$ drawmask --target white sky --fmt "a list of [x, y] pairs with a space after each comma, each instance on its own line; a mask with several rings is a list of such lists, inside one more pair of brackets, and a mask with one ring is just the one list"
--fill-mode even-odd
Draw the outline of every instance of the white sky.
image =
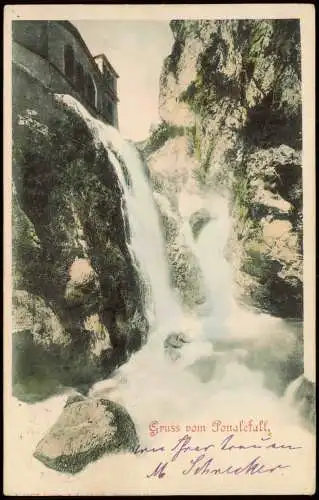
[[134, 20], [116, 21], [97, 21], [77, 20], [71, 22], [77, 27], [93, 56], [101, 53], [105, 54], [119, 75], [118, 83], [119, 109], [119, 127], [123, 136], [137, 141], [146, 139], [149, 133], [150, 125], [159, 122], [158, 108], [159, 86], [160, 73], [164, 59], [170, 53], [173, 39], [169, 26], [169, 21], [138, 21]]

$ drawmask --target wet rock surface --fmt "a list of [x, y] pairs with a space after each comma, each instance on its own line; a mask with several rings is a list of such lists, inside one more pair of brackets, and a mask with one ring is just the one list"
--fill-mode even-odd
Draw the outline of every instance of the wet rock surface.
[[145, 342], [148, 328], [144, 313], [144, 305], [140, 279], [127, 246], [122, 194], [117, 176], [105, 146], [97, 140], [92, 129], [76, 111], [69, 108], [32, 77], [14, 65], [13, 106], [13, 149], [12, 153], [13, 181], [13, 286], [16, 296], [14, 308], [17, 323], [14, 327], [13, 356], [15, 360], [14, 389], [16, 395], [25, 400], [39, 400], [66, 385], [76, 387], [88, 385], [106, 376], [124, 361]]
[[298, 410], [300, 416], [303, 422], [307, 428], [314, 432], [316, 427], [316, 390], [315, 383], [303, 375], [302, 375], [295, 381], [294, 385], [292, 399], [292, 403]]
[[173, 361], [179, 359], [182, 355], [180, 351], [185, 344], [189, 344], [192, 340], [183, 332], [179, 333], [172, 333], [167, 336], [164, 342], [164, 350], [167, 356]]
[[212, 218], [211, 215], [208, 210], [203, 208], [203, 209], [197, 211], [192, 214], [190, 218], [190, 224], [193, 234], [194, 238], [197, 239], [200, 233], [205, 226], [209, 223]]

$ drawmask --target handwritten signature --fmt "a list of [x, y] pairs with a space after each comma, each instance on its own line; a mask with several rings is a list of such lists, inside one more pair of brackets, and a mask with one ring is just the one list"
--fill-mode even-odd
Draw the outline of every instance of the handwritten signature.
[[208, 451], [217, 450], [228, 452], [235, 450], [241, 451], [252, 449], [264, 450], [266, 449], [294, 451], [303, 447], [285, 443], [278, 443], [274, 441], [269, 437], [261, 437], [259, 443], [241, 444], [236, 443], [234, 434], [230, 434], [217, 444], [211, 443], [204, 446], [192, 445], [192, 437], [187, 434], [180, 438], [172, 448], [168, 449], [163, 446], [150, 448], [138, 446], [134, 451], [135, 455], [154, 454], [167, 452], [171, 453], [169, 461], [161, 461], [151, 473], [147, 474], [147, 478], [155, 477], [162, 478], [167, 474], [169, 463], [177, 461], [181, 455], [192, 453], [198, 453], [190, 461], [188, 466], [182, 472], [183, 475], [206, 475], [210, 474], [219, 475], [245, 475], [270, 474], [277, 471], [290, 468], [290, 464], [284, 464], [268, 465], [264, 463], [261, 455], [257, 456], [248, 462], [241, 465], [235, 465], [231, 464], [226, 467], [219, 467], [214, 458], [207, 454]]

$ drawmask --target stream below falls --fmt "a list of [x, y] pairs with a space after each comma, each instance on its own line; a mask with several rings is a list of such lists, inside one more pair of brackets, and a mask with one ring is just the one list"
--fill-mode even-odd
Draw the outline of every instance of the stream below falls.
[[[279, 360], [283, 338], [286, 343], [302, 325], [266, 315], [245, 310], [236, 304], [232, 296], [231, 271], [223, 253], [230, 227], [226, 200], [214, 194], [209, 202], [214, 216], [202, 231], [195, 243], [190, 236], [187, 217], [184, 222], [188, 242], [198, 259], [206, 281], [208, 301], [200, 311], [192, 313], [184, 310], [171, 286], [163, 236], [150, 185], [138, 153], [133, 145], [122, 138], [117, 130], [93, 118], [80, 103], [70, 96], [62, 96], [64, 103], [76, 110], [95, 132], [96, 136], [106, 147], [122, 188], [126, 206], [130, 234], [129, 249], [142, 275], [147, 290], [146, 307], [150, 328], [148, 342], [109, 378], [94, 385], [88, 395], [103, 394], [123, 405], [132, 417], [143, 445], [149, 447], [170, 446], [187, 431], [197, 443], [206, 443], [221, 436], [212, 431], [212, 422], [219, 421], [226, 426], [250, 419], [267, 421], [270, 429], [268, 435], [282, 441], [295, 439], [304, 446], [297, 459], [289, 457], [291, 463], [298, 462], [301, 490], [303, 485], [302, 471], [310, 467], [312, 436], [300, 423], [299, 417], [282, 388], [280, 376], [268, 361], [273, 356]], [[11, 411], [13, 416], [7, 464], [9, 474], [18, 474], [22, 492], [36, 494], [102, 494], [140, 492], [160, 493], [169, 486], [170, 493], [197, 492], [199, 487], [194, 478], [184, 478], [176, 473], [168, 476], [165, 487], [160, 480], [147, 479], [147, 474], [160, 460], [153, 456], [124, 454], [104, 456], [74, 476], [57, 472], [46, 467], [32, 456], [35, 446], [61, 413], [68, 395], [67, 393], [30, 405], [13, 398]], [[233, 491], [239, 480], [253, 492], [261, 492], [267, 484], [267, 475], [258, 479], [233, 478], [223, 486], [221, 478], [202, 478], [203, 491], [211, 492], [212, 480], [216, 491]], [[172, 333], [183, 334], [181, 344], [174, 359], [167, 355], [164, 345], [165, 338]], [[125, 163], [130, 180], [128, 185], [119, 158]], [[285, 481], [289, 493], [289, 481], [279, 475], [278, 481]], [[251, 432], [250, 441], [261, 439]]]

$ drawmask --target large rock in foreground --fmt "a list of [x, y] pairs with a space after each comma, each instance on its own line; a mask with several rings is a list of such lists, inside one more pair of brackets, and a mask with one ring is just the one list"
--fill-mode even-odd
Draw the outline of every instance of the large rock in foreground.
[[35, 457], [49, 467], [65, 473], [78, 473], [91, 462], [96, 460], [106, 453], [115, 453], [121, 451], [133, 451], [138, 444], [138, 439], [133, 421], [124, 408], [118, 404], [105, 399], [92, 399], [84, 398], [74, 398], [68, 401], [61, 415], [58, 420], [38, 444], [34, 453]]

